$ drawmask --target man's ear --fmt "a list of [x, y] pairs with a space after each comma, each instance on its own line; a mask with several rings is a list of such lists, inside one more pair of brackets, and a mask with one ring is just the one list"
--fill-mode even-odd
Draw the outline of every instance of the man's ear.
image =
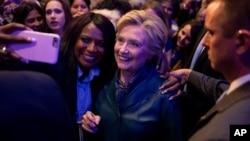
[[242, 29], [238, 31], [237, 35], [236, 39], [237, 37], [237, 48], [236, 53], [239, 55], [245, 54], [245, 53], [250, 51], [250, 31], [245, 29]]

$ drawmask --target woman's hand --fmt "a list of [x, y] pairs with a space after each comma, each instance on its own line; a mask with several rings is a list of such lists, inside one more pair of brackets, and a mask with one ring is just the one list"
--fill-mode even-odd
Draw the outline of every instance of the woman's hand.
[[76, 13], [72, 16], [74, 18], [80, 16], [86, 12], [78, 12]]
[[33, 39], [29, 37], [25, 37], [21, 36], [11, 35], [12, 32], [16, 30], [31, 30], [31, 29], [21, 24], [15, 23], [11, 23], [3, 26], [0, 26], [0, 44], [15, 43], [29, 43], [33, 41]]
[[27, 37], [12, 35], [11, 33], [16, 30], [31, 30], [31, 29], [21, 24], [15, 23], [11, 23], [3, 26], [0, 26], [0, 58], [3, 59], [11, 59], [20, 60], [22, 61], [23, 59], [19, 56], [12, 50], [7, 48], [6, 45], [10, 43], [30, 43], [34, 41], [33, 38], [29, 37]]
[[84, 116], [83, 114], [82, 124], [82, 128], [87, 131], [91, 133], [95, 133], [97, 132], [99, 123], [101, 119], [101, 117], [97, 115], [94, 115], [91, 111], [87, 111], [85, 114]]
[[[168, 78], [167, 81], [164, 82], [160, 88], [161, 89], [163, 94], [166, 94], [168, 92], [177, 91], [177, 93], [173, 95], [168, 99], [171, 100], [179, 96], [182, 92], [180, 88], [186, 83], [192, 70], [190, 69], [181, 69], [173, 71], [168, 74]], [[167, 77], [166, 74], [165, 77]]]

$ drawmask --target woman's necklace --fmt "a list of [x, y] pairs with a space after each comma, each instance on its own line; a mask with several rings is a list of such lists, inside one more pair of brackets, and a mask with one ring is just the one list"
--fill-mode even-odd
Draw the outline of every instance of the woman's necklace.
[[128, 87], [128, 83], [126, 83], [122, 82], [119, 78], [119, 85], [123, 88], [127, 88]]

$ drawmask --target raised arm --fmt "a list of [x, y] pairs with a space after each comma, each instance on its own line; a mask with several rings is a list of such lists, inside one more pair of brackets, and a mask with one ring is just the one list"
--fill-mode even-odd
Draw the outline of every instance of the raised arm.
[[[170, 72], [169, 76], [172, 76], [159, 88], [162, 89], [163, 93], [165, 93], [169, 91], [177, 90], [177, 89], [181, 89], [181, 85], [182, 86], [186, 83], [188, 83], [195, 86], [207, 96], [215, 100], [223, 93], [223, 91], [227, 89], [229, 85], [227, 81], [213, 78], [209, 76], [203, 74], [192, 70], [190, 69], [181, 69], [174, 71]], [[180, 95], [181, 94], [180, 90], [176, 94], [169, 98], [172, 99]]]

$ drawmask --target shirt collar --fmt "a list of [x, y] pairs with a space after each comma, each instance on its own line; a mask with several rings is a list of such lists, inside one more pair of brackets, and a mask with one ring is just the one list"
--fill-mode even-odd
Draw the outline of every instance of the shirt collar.
[[245, 75], [241, 77], [236, 79], [237, 80], [232, 81], [232, 83], [231, 83], [229, 88], [227, 92], [228, 95], [230, 93], [241, 86], [249, 81], [250, 81], [250, 74], [246, 74], [248, 75]]
[[[89, 74], [84, 78], [82, 82], [91, 82], [89, 81], [93, 80], [94, 77], [99, 75], [100, 74], [100, 70], [99, 66], [96, 66], [94, 67], [89, 70]], [[84, 76], [84, 73], [80, 68], [78, 65], [78, 78], [80, 78], [83, 74]]]

